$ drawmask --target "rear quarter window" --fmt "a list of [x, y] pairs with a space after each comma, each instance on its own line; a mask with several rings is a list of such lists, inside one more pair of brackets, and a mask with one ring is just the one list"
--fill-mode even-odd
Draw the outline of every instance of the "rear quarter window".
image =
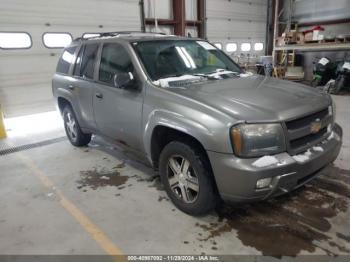
[[74, 54], [77, 47], [78, 46], [73, 46], [75, 47], [70, 47], [64, 50], [64, 51], [58, 62], [58, 64], [56, 70], [57, 73], [66, 74], [68, 74], [70, 66], [73, 63], [74, 59]]

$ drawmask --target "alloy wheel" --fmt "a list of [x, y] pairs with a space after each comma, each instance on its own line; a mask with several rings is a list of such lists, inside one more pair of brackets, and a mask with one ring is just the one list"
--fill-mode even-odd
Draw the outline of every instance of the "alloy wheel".
[[68, 112], [66, 115], [67, 117], [66, 121], [67, 131], [71, 139], [75, 140], [77, 137], [77, 127], [76, 122], [74, 118], [71, 113]]
[[174, 156], [171, 156], [168, 161], [168, 169], [167, 174], [169, 185], [171, 189], [179, 199], [186, 203], [191, 203], [195, 202], [198, 196], [199, 192], [199, 186], [198, 177], [195, 172], [191, 165], [190, 161], [183, 157], [178, 155]]

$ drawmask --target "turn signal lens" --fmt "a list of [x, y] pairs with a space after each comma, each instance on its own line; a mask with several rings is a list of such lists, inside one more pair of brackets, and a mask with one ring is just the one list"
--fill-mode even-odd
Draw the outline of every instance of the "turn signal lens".
[[242, 151], [242, 141], [241, 132], [239, 128], [232, 128], [231, 133], [232, 131], [232, 136], [233, 140], [234, 150], [237, 155], [241, 155]]

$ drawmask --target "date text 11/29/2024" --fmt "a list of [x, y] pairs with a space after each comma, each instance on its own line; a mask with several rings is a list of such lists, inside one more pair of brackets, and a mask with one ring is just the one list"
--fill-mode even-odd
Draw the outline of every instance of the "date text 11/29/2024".
[[184, 256], [178, 255], [153, 255], [155, 256], [149, 255], [139, 255], [137, 256], [127, 256], [127, 260], [130, 261], [216, 261], [220, 262], [220, 258], [218, 256], [204, 255], [188, 255]]

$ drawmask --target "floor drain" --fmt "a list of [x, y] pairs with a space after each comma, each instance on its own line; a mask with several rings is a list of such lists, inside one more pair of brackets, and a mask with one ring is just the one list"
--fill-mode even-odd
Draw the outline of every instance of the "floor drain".
[[34, 143], [18, 146], [16, 146], [0, 150], [0, 156], [18, 152], [27, 150], [31, 149], [45, 146], [63, 141], [67, 140], [66, 136], [62, 137], [46, 140]]

